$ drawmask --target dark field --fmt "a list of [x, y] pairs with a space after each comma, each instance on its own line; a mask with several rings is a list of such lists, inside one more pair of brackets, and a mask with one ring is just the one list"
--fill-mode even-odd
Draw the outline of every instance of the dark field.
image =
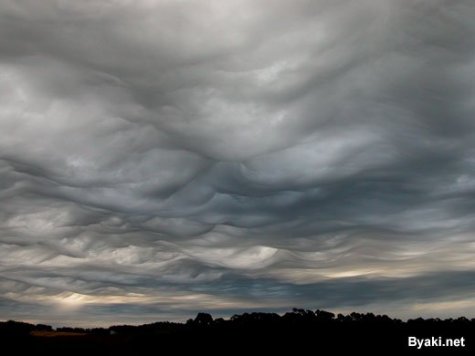
[[[85, 329], [79, 328], [59, 328], [55, 330], [47, 325], [36, 325], [12, 321], [0, 323], [1, 339], [3, 346], [16, 351], [15, 353], [26, 351], [39, 354], [118, 354], [122, 353], [132, 355], [145, 354], [155, 355], [173, 352], [215, 353], [224, 354], [239, 352], [284, 352], [294, 354], [329, 354], [336, 351], [354, 352], [359, 351], [380, 354], [473, 354], [475, 319], [460, 318], [456, 319], [413, 319], [406, 322], [381, 315], [352, 313], [348, 315], [334, 314], [324, 311], [295, 310], [283, 315], [267, 313], [255, 313], [236, 315], [227, 320], [221, 319], [213, 319], [211, 315], [202, 313], [184, 323], [160, 322], [136, 326], [121, 325], [104, 328]], [[414, 336], [419, 339], [435, 337], [459, 339], [463, 337], [464, 346], [452, 347], [429, 346], [420, 348], [408, 346], [408, 336]]]

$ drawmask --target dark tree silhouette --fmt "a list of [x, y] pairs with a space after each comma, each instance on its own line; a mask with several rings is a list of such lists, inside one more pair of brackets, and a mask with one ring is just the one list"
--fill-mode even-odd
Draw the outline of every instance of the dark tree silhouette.
[[0, 341], [5, 348], [15, 347], [16, 353], [26, 352], [51, 354], [77, 352], [100, 354], [115, 354], [122, 353], [130, 355], [148, 354], [152, 350], [194, 351], [206, 345], [208, 352], [214, 350], [222, 354], [233, 352], [288, 352], [292, 354], [306, 354], [314, 348], [316, 354], [333, 354], [338, 351], [383, 354], [389, 353], [403, 355], [410, 353], [425, 354], [430, 350], [420, 350], [408, 347], [408, 336], [414, 336], [420, 338], [438, 337], [465, 338], [465, 348], [438, 349], [437, 354], [473, 353], [475, 329], [475, 320], [464, 317], [446, 320], [417, 318], [404, 322], [398, 319], [392, 319], [385, 315], [365, 314], [354, 312], [347, 315], [333, 313], [321, 310], [294, 309], [282, 316], [274, 313], [246, 313], [233, 316], [227, 320], [221, 318], [215, 319], [208, 313], [199, 313], [194, 319], [190, 319], [185, 323], [159, 322], [137, 326], [119, 325], [103, 328], [88, 329], [62, 327], [55, 331], [64, 331], [55, 337], [42, 337], [38, 331], [48, 332], [50, 336], [55, 335], [52, 327], [42, 324], [35, 325], [16, 321], [0, 322]]
[[208, 326], [212, 324], [213, 323], [213, 319], [211, 315], [207, 313], [198, 313], [194, 321], [194, 324], [200, 326]]

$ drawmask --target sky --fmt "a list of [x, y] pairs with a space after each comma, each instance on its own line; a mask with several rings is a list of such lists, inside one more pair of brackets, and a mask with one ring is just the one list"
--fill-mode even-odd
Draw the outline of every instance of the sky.
[[369, 311], [401, 318], [475, 316], [475, 21], [475, 3], [471, 0], [201, 0], [84, 0], [0, 0], [0, 318], [64, 325], [103, 325], [186, 319], [201, 311], [224, 317], [247, 311], [287, 311], [294, 307], [340, 312]]

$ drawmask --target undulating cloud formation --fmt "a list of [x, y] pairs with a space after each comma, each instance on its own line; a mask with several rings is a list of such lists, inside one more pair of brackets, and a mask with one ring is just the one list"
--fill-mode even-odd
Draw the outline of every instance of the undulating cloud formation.
[[475, 3], [471, 0], [223, 0], [107, 0], [68, 1], [2, 0], [0, 8], [0, 317], [60, 324], [90, 325], [186, 318], [201, 310], [227, 316], [237, 312], [255, 310], [283, 311], [292, 307], [325, 308], [334, 311], [376, 311], [398, 317], [474, 315], [475, 305]]

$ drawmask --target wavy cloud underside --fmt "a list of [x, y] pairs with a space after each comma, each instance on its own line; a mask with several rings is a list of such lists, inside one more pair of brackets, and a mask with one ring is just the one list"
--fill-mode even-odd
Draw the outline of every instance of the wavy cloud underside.
[[185, 318], [202, 309], [224, 316], [244, 310], [286, 310], [292, 306], [335, 310], [373, 310], [400, 317], [424, 315], [449, 316], [475, 314], [475, 222], [475, 6], [472, 1], [415, 0], [209, 1], [3, 1], [0, 8], [0, 317], [61, 323], [65, 318], [84, 325]]

